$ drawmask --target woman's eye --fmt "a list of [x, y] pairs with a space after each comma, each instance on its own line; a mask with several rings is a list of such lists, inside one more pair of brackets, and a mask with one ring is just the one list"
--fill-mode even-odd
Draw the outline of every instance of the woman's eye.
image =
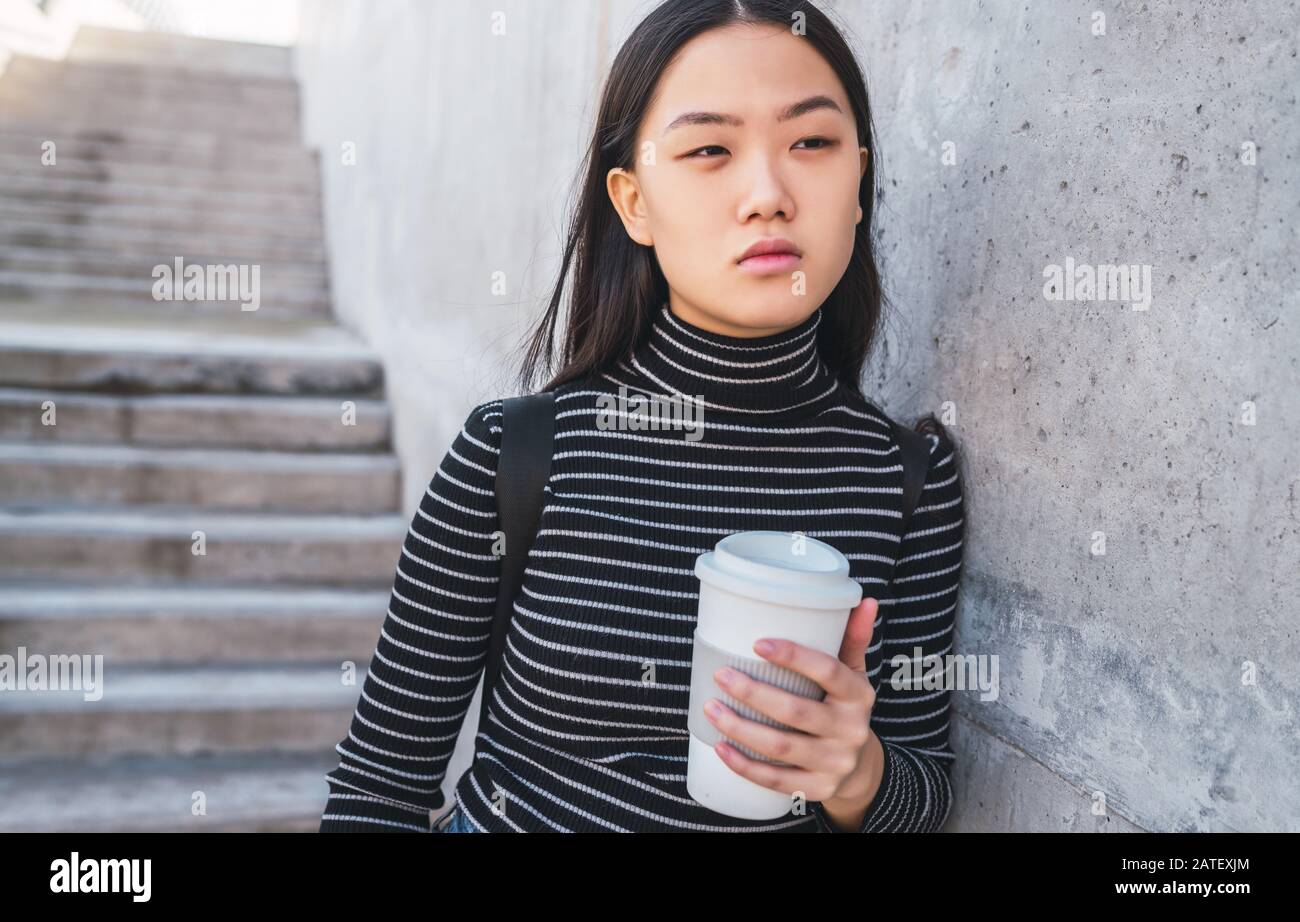
[[[692, 151], [686, 155], [688, 159], [692, 158], [701, 159], [715, 159], [710, 156], [701, 156], [706, 151], [719, 151], [727, 154], [726, 148], [718, 145], [709, 145]], [[837, 144], [835, 140], [822, 137], [804, 138], [796, 144], [812, 143], [818, 146], [804, 149], [818, 150]]]

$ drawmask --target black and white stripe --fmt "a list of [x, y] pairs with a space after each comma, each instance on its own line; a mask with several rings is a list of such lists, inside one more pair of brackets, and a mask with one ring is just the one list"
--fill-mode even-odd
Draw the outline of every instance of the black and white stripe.
[[[555, 453], [542, 518], [507, 641], [503, 668], [473, 765], [454, 789], [471, 825], [486, 831], [830, 831], [820, 810], [770, 821], [740, 820], [713, 812], [691, 799], [685, 788], [691, 638], [699, 595], [694, 560], [727, 534], [748, 529], [799, 530], [844, 552], [866, 595], [881, 599], [881, 615], [866, 665], [879, 694], [871, 722], [886, 752], [885, 775], [861, 831], [933, 831], [950, 812], [949, 690], [897, 690], [881, 679], [894, 671], [894, 656], [951, 654], [964, 533], [962, 493], [950, 446], [933, 436], [926, 486], [906, 537], [899, 535], [902, 473], [898, 448], [883, 412], [837, 385], [813, 348], [820, 310], [794, 329], [755, 340], [720, 336], [685, 323], [664, 309], [629, 360], [610, 373], [557, 389]], [[492, 552], [498, 524], [492, 488], [501, 435], [501, 401], [476, 406], [428, 485], [398, 560], [389, 608], [337, 768], [327, 775], [330, 792], [320, 831], [427, 831], [430, 812], [445, 805], [440, 785], [484, 664], [501, 564]], [[598, 427], [599, 399], [622, 386], [645, 393], [691, 395], [705, 404], [703, 438], [691, 442], [679, 428], [631, 431]]]

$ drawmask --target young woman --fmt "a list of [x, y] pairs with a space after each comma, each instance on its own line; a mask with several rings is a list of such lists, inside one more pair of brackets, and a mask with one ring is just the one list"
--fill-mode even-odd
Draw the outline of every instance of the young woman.
[[[891, 681], [898, 656], [918, 667], [951, 652], [964, 534], [962, 494], [953, 444], [934, 419], [926, 421], [930, 450], [925, 486], [906, 534], [901, 534], [901, 451], [887, 416], [863, 395], [859, 380], [881, 316], [881, 289], [871, 245], [875, 154], [865, 80], [840, 34], [812, 4], [787, 0], [670, 0], [653, 11], [622, 47], [607, 80], [559, 281], [525, 355], [523, 381], [550, 372], [565, 279], [574, 272], [557, 371], [543, 389], [555, 393], [555, 446], [540, 525], [513, 613], [502, 665], [472, 766], [458, 781], [446, 831], [933, 831], [950, 813], [949, 690]], [[485, 662], [500, 570], [494, 480], [501, 439], [501, 400], [475, 406], [429, 485], [399, 558], [389, 609], [349, 733], [340, 744], [320, 831], [428, 831], [430, 813], [445, 805], [440, 785]], [[796, 531], [831, 544], [846, 556], [865, 599], [851, 614], [838, 659], [778, 637], [763, 657], [818, 681], [827, 695], [816, 703], [738, 674], [726, 693], [800, 733], [749, 720], [724, 705], [709, 718], [724, 735], [785, 765], [750, 758], [724, 742], [715, 747], [730, 768], [755, 783], [791, 795], [792, 812], [775, 820], [745, 820], [714, 812], [691, 798], [686, 787], [688, 698], [698, 589], [694, 560], [728, 534], [755, 529]], [[628, 408], [635, 397], [689, 398], [703, 425], [649, 427]]]

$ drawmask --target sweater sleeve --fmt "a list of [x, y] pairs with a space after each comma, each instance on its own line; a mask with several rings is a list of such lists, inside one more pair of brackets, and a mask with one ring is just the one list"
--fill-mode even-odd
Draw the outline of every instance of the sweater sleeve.
[[346, 738], [334, 747], [341, 761], [325, 776], [329, 789], [319, 832], [428, 832], [432, 813], [446, 804], [440, 787], [486, 661], [500, 575], [495, 476], [500, 448], [500, 400], [475, 406], [431, 480], [412, 519], [397, 562], [389, 604]]
[[[899, 668], [896, 656], [911, 660], [912, 670], [928, 675], [935, 658], [952, 653], [965, 530], [963, 492], [950, 441], [931, 434], [930, 462], [925, 484], [900, 549], [887, 600], [882, 599], [874, 643], [885, 645], [879, 669], [883, 672], [870, 726], [882, 743], [884, 766], [880, 785], [858, 832], [937, 832], [944, 824], [952, 806], [951, 768], [955, 756], [949, 744], [951, 680], [936, 688], [896, 686], [890, 679]], [[838, 832], [819, 805], [814, 810], [821, 831]]]

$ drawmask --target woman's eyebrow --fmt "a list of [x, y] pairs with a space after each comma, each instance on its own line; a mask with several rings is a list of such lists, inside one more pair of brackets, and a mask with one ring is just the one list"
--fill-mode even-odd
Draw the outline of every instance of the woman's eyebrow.
[[[668, 123], [663, 132], [665, 135], [675, 128], [687, 125], [726, 125], [740, 128], [744, 123], [740, 117], [730, 114], [701, 111], [694, 111], [681, 114]], [[825, 95], [814, 95], [788, 106], [777, 114], [777, 122], [784, 122], [816, 110], [827, 109], [843, 113], [841, 107], [832, 99]]]

